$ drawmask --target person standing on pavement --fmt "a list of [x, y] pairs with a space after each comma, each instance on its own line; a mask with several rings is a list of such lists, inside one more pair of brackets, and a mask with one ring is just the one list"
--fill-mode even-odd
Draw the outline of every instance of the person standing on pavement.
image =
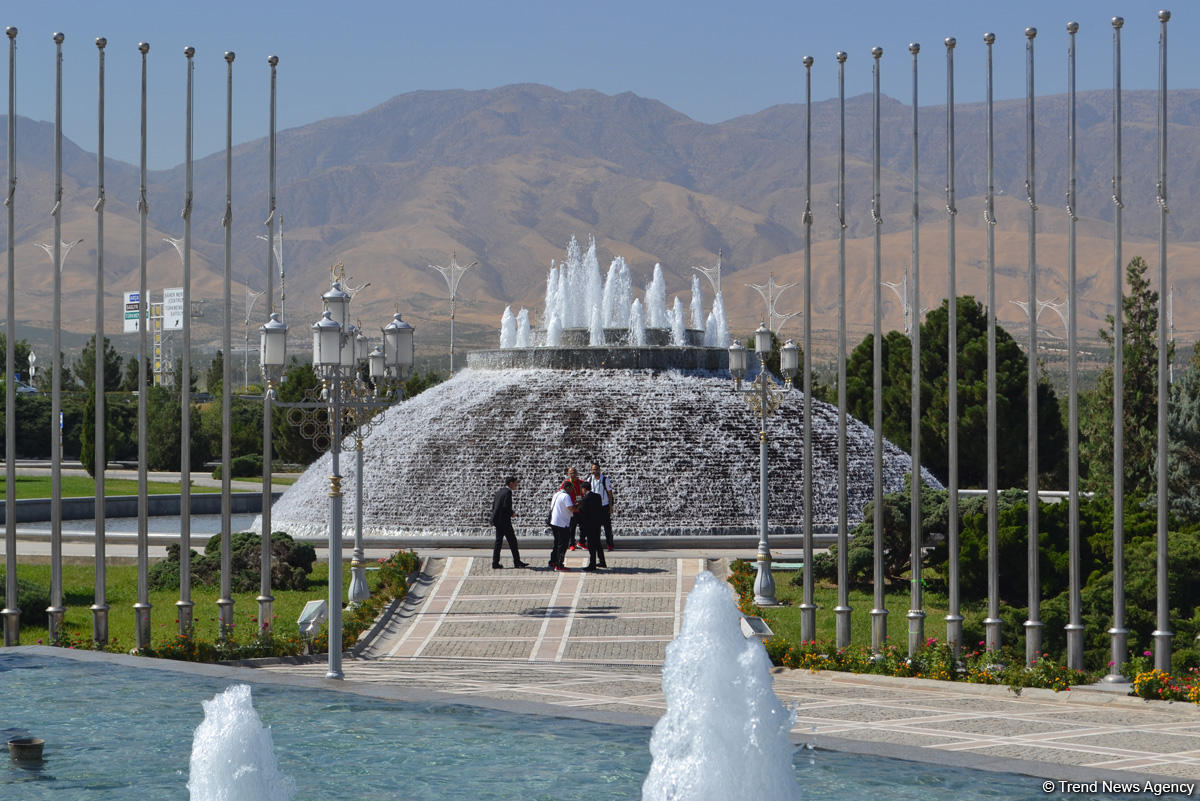
[[564, 560], [571, 533], [571, 522], [578, 510], [573, 497], [568, 491], [565, 482], [553, 496], [548, 520], [553, 533], [554, 540], [549, 562], [551, 568], [558, 571], [566, 571]]
[[[560, 487], [568, 491], [572, 498], [572, 503], [577, 505], [582, 495], [585, 484], [580, 478], [577, 469], [573, 466], [569, 466], [567, 473], [567, 478]], [[569, 550], [574, 550], [578, 547], [587, 547], [585, 539], [579, 533], [580, 520], [576, 514], [572, 519], [569, 526], [569, 536], [567, 543]]]
[[583, 494], [579, 502], [579, 509], [578, 516], [580, 520], [581, 534], [586, 538], [589, 555], [589, 562], [585, 570], [594, 572], [598, 567], [607, 569], [600, 537], [602, 514], [602, 506], [599, 494], [591, 491], [585, 482], [583, 489]]
[[500, 553], [503, 540], [507, 540], [515, 568], [526, 568], [528, 564], [521, 561], [512, 521], [514, 515], [513, 504], [513, 491], [518, 485], [518, 479], [514, 476], [508, 476], [503, 486], [496, 490], [493, 499], [491, 521], [495, 529], [495, 541], [493, 551], [492, 567], [497, 570], [503, 567], [500, 561]]
[[598, 462], [592, 462], [591, 466], [590, 487], [592, 492], [600, 495], [601, 505], [601, 522], [604, 532], [608, 551], [612, 551], [614, 543], [611, 520], [614, 500], [614, 494], [610, 480], [606, 474], [602, 473]]

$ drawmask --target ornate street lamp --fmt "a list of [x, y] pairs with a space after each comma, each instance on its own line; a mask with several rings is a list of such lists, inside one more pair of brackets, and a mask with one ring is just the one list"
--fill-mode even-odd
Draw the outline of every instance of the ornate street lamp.
[[[351, 604], [368, 599], [362, 539], [362, 442], [374, 414], [393, 403], [392, 393], [380, 390], [388, 381], [397, 380], [412, 363], [412, 328], [402, 321], [399, 314], [383, 329], [383, 343], [370, 351], [367, 336], [348, 321], [351, 296], [340, 284], [342, 266], [337, 264], [330, 289], [322, 297], [324, 308], [322, 316], [312, 327], [313, 367], [322, 384], [319, 395], [297, 402], [275, 402], [273, 384], [286, 360], [286, 327], [275, 312], [261, 329], [260, 350], [264, 376], [267, 380], [267, 403], [287, 408], [287, 420], [322, 449], [328, 448], [331, 457], [330, 496], [328, 537], [329, 569], [329, 663], [326, 678], [343, 679], [341, 664], [342, 624], [342, 554], [343, 498], [340, 468], [341, 446], [346, 426], [354, 428], [358, 452], [357, 509], [351, 583], [348, 595]], [[261, 620], [270, 620], [268, 558], [264, 556], [263, 592], [259, 600]], [[359, 374], [359, 362], [365, 359], [374, 383], [374, 392]], [[269, 498], [264, 498], [264, 530], [269, 529]]]
[[760, 506], [759, 539], [757, 553], [757, 573], [754, 585], [755, 603], [761, 606], [778, 605], [771, 568], [768, 534], [768, 487], [767, 474], [768, 440], [766, 426], [766, 419], [775, 412], [788, 393], [799, 366], [799, 348], [789, 339], [781, 350], [781, 370], [786, 380], [782, 389], [771, 378], [765, 362], [771, 351], [772, 335], [763, 323], [755, 333], [755, 350], [760, 362], [760, 370], [752, 385], [743, 391], [741, 385], [747, 370], [747, 351], [739, 342], [729, 347], [729, 368], [737, 389], [760, 419]]

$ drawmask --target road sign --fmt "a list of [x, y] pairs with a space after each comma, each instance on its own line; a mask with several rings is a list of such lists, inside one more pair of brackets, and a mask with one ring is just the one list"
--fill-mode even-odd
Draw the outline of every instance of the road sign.
[[141, 314], [141, 300], [139, 292], [124, 292], [124, 326], [123, 331], [126, 333], [138, 332], [140, 330], [139, 325]]
[[183, 288], [168, 288], [163, 290], [163, 330], [182, 330], [184, 315], [184, 295]]

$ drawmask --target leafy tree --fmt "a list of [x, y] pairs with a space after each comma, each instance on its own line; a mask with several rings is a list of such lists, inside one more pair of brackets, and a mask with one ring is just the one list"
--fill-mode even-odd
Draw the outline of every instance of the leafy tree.
[[[119, 389], [126, 392], [135, 392], [138, 390], [139, 374], [139, 357], [134, 354], [125, 365], [125, 368]], [[148, 370], [146, 380], [148, 386], [152, 381], [152, 373]]]
[[[182, 393], [182, 378], [183, 374], [182, 363], [182, 358], [176, 358], [174, 365], [174, 370], [172, 378], [172, 386], [175, 392]], [[197, 372], [193, 364], [189, 379], [189, 386], [190, 392], [193, 396], [197, 391]]]
[[441, 373], [432, 369], [422, 373], [415, 370], [403, 383], [404, 398], [411, 398], [445, 380], [445, 376]]
[[[959, 478], [962, 488], [985, 486], [987, 478], [987, 449], [967, 444], [987, 442], [987, 311], [971, 296], [957, 298], [959, 441]], [[948, 480], [949, 453], [948, 398], [949, 380], [947, 364], [949, 301], [944, 299], [940, 307], [931, 311], [921, 326], [921, 456], [923, 464], [944, 482]], [[997, 440], [1006, 445], [998, 451], [998, 481], [1001, 486], [1023, 486], [1027, 467], [1027, 357], [1006, 330], [996, 327], [997, 375]], [[883, 435], [905, 451], [911, 447], [911, 347], [909, 337], [893, 330], [886, 335], [882, 344]], [[1046, 478], [1056, 473], [1063, 462], [1066, 438], [1055, 394], [1044, 380], [1038, 386], [1038, 431], [1039, 469]], [[868, 335], [853, 351], [847, 362], [847, 396], [850, 413], [869, 424], [873, 419], [873, 335]]]
[[1187, 521], [1200, 521], [1200, 370], [1192, 366], [1171, 386], [1168, 413], [1168, 501], [1172, 515]]
[[[285, 462], [308, 465], [322, 453], [313, 444], [311, 440], [305, 438], [296, 427], [288, 423], [286, 409], [275, 408], [272, 417], [272, 441], [275, 452], [279, 459]], [[311, 364], [303, 364], [293, 358], [287, 368], [286, 378], [277, 388], [276, 397], [281, 402], [298, 402], [312, 399], [306, 396], [320, 385]]]
[[[80, 384], [88, 391], [92, 391], [94, 386], [96, 349], [95, 345], [96, 339], [94, 334], [83, 348], [71, 369], [74, 381]], [[120, 388], [122, 373], [122, 358], [113, 347], [108, 337], [104, 337], [103, 341], [104, 353], [104, 391], [113, 391]]]
[[[136, 458], [136, 405], [130, 397], [111, 394], [105, 397], [105, 448], [107, 461]], [[93, 394], [88, 394], [83, 409], [83, 415], [79, 429], [80, 459], [87, 472], [94, 477], [95, 431], [95, 399]]]
[[[1125, 489], [1130, 495], [1145, 496], [1153, 493], [1156, 479], [1157, 439], [1158, 292], [1152, 290], [1147, 275], [1148, 263], [1136, 256], [1126, 267], [1126, 280], [1129, 290], [1123, 300], [1123, 349], [1124, 379], [1123, 384]], [[1113, 459], [1113, 369], [1111, 352], [1108, 366], [1102, 371], [1095, 390], [1085, 395], [1080, 406], [1080, 468], [1086, 489], [1111, 494]], [[1100, 337], [1113, 347], [1113, 319], [1110, 314], [1107, 327], [1099, 331]], [[1173, 355], [1174, 345], [1170, 344], [1169, 357]]]
[[[181, 461], [181, 399], [179, 395], [160, 386], [148, 388], [147, 405], [147, 423], [148, 431], [147, 454], [148, 467], [152, 470], [179, 470]], [[191, 415], [190, 423], [191, 429], [190, 470], [199, 470], [209, 458], [208, 440], [202, 435], [197, 407], [193, 404], [189, 411]]]
[[223, 381], [224, 359], [222, 351], [218, 349], [206, 372], [206, 383], [207, 391], [215, 397], [221, 394]]
[[[14, 372], [18, 373], [28, 379], [28, 358], [31, 348], [27, 340], [19, 339], [14, 342], [14, 359], [15, 363]], [[0, 377], [7, 375], [6, 367], [7, 353], [7, 337], [5, 333], [0, 332]]]

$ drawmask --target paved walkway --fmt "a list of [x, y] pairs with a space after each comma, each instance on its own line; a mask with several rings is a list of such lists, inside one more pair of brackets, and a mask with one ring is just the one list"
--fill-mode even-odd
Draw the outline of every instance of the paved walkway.
[[[608, 553], [609, 571], [556, 573], [544, 569], [492, 570], [489, 557], [476, 552], [432, 556], [409, 599], [394, 606], [344, 663], [346, 684], [368, 694], [401, 687], [434, 691], [449, 697], [543, 713], [649, 725], [664, 712], [660, 670], [665, 647], [679, 629], [686, 597], [701, 569], [724, 574], [725, 559], [709, 559], [697, 553]], [[1061, 780], [1200, 781], [1200, 706], [1145, 701], [1092, 688], [1066, 692], [1027, 689], [1018, 696], [1006, 688], [922, 680], [775, 669], [775, 692], [798, 713], [793, 735], [797, 741], [841, 750], [1004, 770]], [[268, 665], [265, 670], [312, 677], [324, 676], [324, 663]], [[587, 558], [570, 555], [568, 567], [581, 567]]]

